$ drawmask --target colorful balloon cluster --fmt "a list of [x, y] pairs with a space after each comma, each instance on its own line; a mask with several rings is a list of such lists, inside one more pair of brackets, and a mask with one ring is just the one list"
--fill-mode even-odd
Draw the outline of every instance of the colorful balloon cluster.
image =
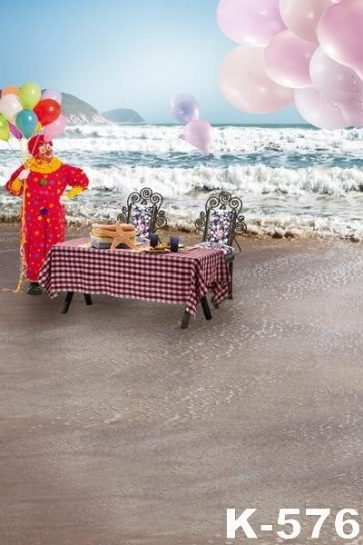
[[227, 54], [220, 67], [219, 82], [222, 92], [232, 105], [246, 112], [259, 114], [276, 111], [293, 103], [304, 119], [317, 127], [331, 129], [363, 125], [363, 0], [220, 0], [217, 10], [217, 23], [226, 36], [240, 45]]
[[212, 128], [209, 122], [201, 119], [199, 119], [199, 107], [197, 102], [192, 95], [180, 93], [171, 98], [170, 103], [170, 112], [173, 117], [183, 124], [185, 124], [185, 137], [186, 141], [195, 147], [205, 156], [209, 155], [212, 142]]
[[55, 137], [62, 133], [66, 125], [66, 118], [61, 112], [61, 108], [62, 96], [60, 92], [52, 89], [48, 89], [42, 92], [38, 84], [29, 82], [20, 87], [10, 85], [2, 89], [0, 101], [0, 139], [8, 141], [11, 135], [20, 140], [23, 138], [28, 139], [35, 134], [42, 133], [46, 141], [50, 141]]

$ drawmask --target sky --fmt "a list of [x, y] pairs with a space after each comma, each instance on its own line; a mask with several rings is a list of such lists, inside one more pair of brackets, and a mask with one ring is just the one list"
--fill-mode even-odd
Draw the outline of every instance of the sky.
[[176, 123], [169, 111], [170, 100], [175, 94], [186, 93], [194, 96], [199, 105], [201, 118], [216, 124], [305, 123], [294, 107], [264, 115], [250, 114], [240, 111], [227, 102], [218, 86], [218, 70], [226, 54], [238, 45], [223, 34], [216, 23], [216, 10], [220, 0], [35, 0], [18, 0], [14, 2], [4, 2], [1, 9], [0, 56], [0, 87], [35, 82], [42, 88], [54, 89], [74, 95], [90, 104], [101, 112], [118, 108], [130, 108], [135, 110], [149, 123]]

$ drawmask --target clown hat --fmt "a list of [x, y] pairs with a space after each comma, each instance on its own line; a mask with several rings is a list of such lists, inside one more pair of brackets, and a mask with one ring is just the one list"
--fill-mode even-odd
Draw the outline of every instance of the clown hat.
[[28, 142], [28, 149], [29, 153], [35, 157], [37, 156], [39, 152], [39, 148], [43, 145], [47, 143], [51, 145], [52, 146], [53, 145], [52, 141], [46, 142], [44, 136], [45, 135], [36, 135], [32, 137], [31, 137]]

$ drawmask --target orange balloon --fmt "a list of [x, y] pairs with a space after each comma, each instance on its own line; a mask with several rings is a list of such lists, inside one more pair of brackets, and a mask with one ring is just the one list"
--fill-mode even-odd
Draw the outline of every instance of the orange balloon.
[[12, 85], [11, 85], [4, 87], [1, 92], [1, 97], [2, 97], [8, 94], [12, 94], [18, 96], [20, 92], [20, 91], [19, 87]]

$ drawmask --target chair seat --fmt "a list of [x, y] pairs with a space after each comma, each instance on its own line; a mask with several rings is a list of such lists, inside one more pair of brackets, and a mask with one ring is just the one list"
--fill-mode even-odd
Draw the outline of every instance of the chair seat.
[[218, 248], [222, 249], [226, 256], [231, 256], [234, 254], [235, 250], [233, 247], [222, 242], [206, 241], [197, 244], [198, 247], [210, 248], [215, 249], [213, 248]]

